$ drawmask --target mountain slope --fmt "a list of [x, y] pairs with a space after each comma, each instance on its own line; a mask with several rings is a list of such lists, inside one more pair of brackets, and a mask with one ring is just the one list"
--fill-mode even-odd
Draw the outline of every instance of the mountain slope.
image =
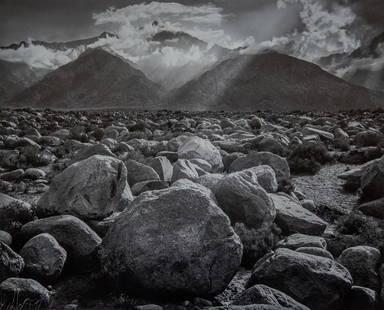
[[153, 82], [147, 79], [145, 75], [131, 64], [119, 57], [111, 54], [99, 48], [87, 50], [76, 60], [55, 70], [47, 75], [39, 82], [14, 97], [11, 101], [10, 106], [28, 106], [44, 108], [65, 109], [110, 108], [133, 109], [143, 109], [155, 107], [158, 103], [161, 90], [159, 86]]
[[308, 62], [274, 52], [269, 52], [264, 54], [252, 55], [244, 55], [224, 61], [211, 70], [203, 74], [199, 78], [189, 82], [171, 94], [168, 98], [169, 108], [183, 110], [222, 110], [245, 111], [267, 110], [278, 111], [311, 110], [335, 111], [361, 108], [366, 109], [384, 106], [384, 93], [371, 91], [362, 87], [352, 85], [324, 71], [318, 66]]
[[22, 90], [28, 87], [34, 83], [40, 80], [48, 71], [44, 69], [31, 68], [31, 67], [24, 63], [18, 62], [12, 62], [0, 60], [0, 70], [1, 74], [0, 81], [0, 103], [9, 100], [13, 96]]

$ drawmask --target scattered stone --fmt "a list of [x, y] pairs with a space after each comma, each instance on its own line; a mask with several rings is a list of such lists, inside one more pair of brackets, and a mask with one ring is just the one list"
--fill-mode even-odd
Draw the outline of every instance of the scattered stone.
[[319, 248], [326, 249], [327, 245], [326, 240], [322, 237], [306, 235], [297, 233], [289, 236], [286, 238], [278, 242], [277, 246], [279, 247], [286, 248], [293, 250], [304, 247], [314, 247]]
[[126, 160], [126, 164], [128, 175], [128, 182], [130, 186], [132, 186], [137, 183], [145, 181], [154, 180], [160, 180], [160, 178], [156, 171], [152, 168], [144, 164], [138, 162], [134, 160], [128, 160], [127, 162]]
[[240, 171], [243, 170], [262, 165], [267, 165], [271, 167], [275, 172], [278, 179], [290, 179], [290, 170], [286, 159], [279, 156], [275, 154], [267, 152], [253, 152], [245, 156], [239, 158], [232, 162], [230, 168], [230, 172]]
[[379, 250], [375, 248], [368, 246], [356, 246], [344, 250], [338, 259], [339, 262], [348, 269], [352, 276], [354, 281], [354, 285], [366, 287], [378, 291], [380, 288], [380, 280], [378, 272], [379, 265], [381, 258], [381, 254]]
[[91, 228], [78, 218], [70, 215], [63, 215], [59, 216], [56, 216], [35, 220], [24, 225], [21, 230], [22, 235], [26, 238], [31, 238], [42, 233], [50, 233], [68, 253], [68, 257], [74, 259], [74, 260], [87, 258], [95, 252], [96, 248], [101, 242], [100, 238]]
[[223, 170], [223, 164], [221, 155], [218, 149], [207, 140], [201, 138], [196, 136], [190, 137], [178, 148], [178, 158], [183, 159], [202, 159], [207, 161], [212, 167], [213, 172], [217, 172]]
[[299, 233], [313, 235], [321, 235], [327, 227], [327, 223], [311, 212], [301, 206], [300, 203], [296, 201], [292, 198], [284, 194], [269, 194], [275, 206], [276, 210], [276, 223], [286, 234]]
[[240, 294], [241, 295], [236, 296], [232, 304], [235, 305], [250, 305], [259, 304], [272, 305], [276, 306], [285, 307], [294, 310], [309, 310], [309, 308], [299, 303], [284, 293], [277, 290], [261, 284], [262, 285], [255, 285], [249, 288]]
[[0, 281], [2, 281], [10, 277], [19, 275], [20, 274], [24, 267], [24, 262], [21, 256], [16, 253], [7, 245], [1, 241], [0, 242]]
[[50, 295], [49, 291], [36, 281], [32, 279], [16, 278], [9, 278], [0, 284], [0, 294], [2, 302], [5, 305], [10, 309], [15, 306], [18, 309], [38, 309], [45, 308], [49, 307]]
[[342, 309], [343, 304], [348, 293], [352, 285], [352, 278], [347, 269], [335, 261], [327, 258], [301, 253], [287, 249], [281, 248], [272, 254], [268, 254], [256, 264], [251, 277], [247, 285], [250, 287], [256, 284], [264, 284], [279, 290], [287, 294], [299, 302], [314, 310], [331, 309]]
[[29, 276], [46, 281], [50, 281], [59, 277], [64, 266], [67, 256], [67, 252], [60, 245], [53, 236], [47, 233], [43, 233], [36, 236], [29, 240], [23, 247], [20, 252], [20, 255], [24, 258], [25, 266], [24, 273]]

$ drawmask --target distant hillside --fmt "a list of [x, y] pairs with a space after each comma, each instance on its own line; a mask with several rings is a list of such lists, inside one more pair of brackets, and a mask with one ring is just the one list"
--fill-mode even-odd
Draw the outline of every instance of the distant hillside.
[[312, 63], [274, 52], [255, 55], [244, 55], [224, 61], [198, 78], [189, 82], [168, 96], [168, 105], [170, 109], [187, 110], [223, 110], [244, 111], [267, 110], [277, 111], [310, 110], [336, 111], [362, 108], [366, 109], [384, 107], [384, 93], [372, 91], [365, 88], [353, 85], [328, 73]]
[[0, 60], [0, 103], [4, 102], [12, 98], [14, 95], [30, 86], [34, 83], [40, 80], [49, 70], [33, 68], [24, 63], [4, 61], [5, 60]]

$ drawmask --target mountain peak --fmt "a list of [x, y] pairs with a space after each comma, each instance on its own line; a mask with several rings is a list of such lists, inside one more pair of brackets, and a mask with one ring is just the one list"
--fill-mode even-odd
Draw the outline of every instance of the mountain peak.
[[159, 101], [162, 90], [158, 85], [146, 78], [144, 74], [119, 57], [112, 54], [100, 48], [86, 50], [78, 59], [63, 66], [45, 76], [42, 80], [13, 98], [12, 104], [19, 106], [28, 106], [59, 109], [111, 109], [115, 108], [124, 109], [137, 109], [154, 108]]

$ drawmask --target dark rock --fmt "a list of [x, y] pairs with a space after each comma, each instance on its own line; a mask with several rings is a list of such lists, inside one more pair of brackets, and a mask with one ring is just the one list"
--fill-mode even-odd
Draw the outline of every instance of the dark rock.
[[26, 275], [45, 281], [50, 281], [59, 277], [64, 266], [67, 256], [67, 252], [60, 245], [52, 235], [44, 233], [36, 236], [29, 240], [23, 247], [20, 252], [20, 254], [23, 258], [25, 263], [25, 267], [24, 271]]
[[338, 259], [339, 262], [348, 269], [352, 276], [354, 281], [355, 285], [366, 287], [378, 291], [380, 288], [380, 281], [378, 272], [379, 264], [381, 258], [381, 254], [379, 250], [375, 248], [368, 246], [356, 246], [344, 250]]
[[70, 215], [62, 215], [36, 220], [28, 223], [23, 226], [21, 230], [22, 235], [26, 238], [31, 238], [42, 233], [50, 233], [68, 253], [68, 257], [74, 260], [78, 260], [86, 259], [94, 253], [97, 247], [101, 242], [100, 237], [87, 225], [79, 219]]
[[250, 305], [259, 304], [272, 305], [276, 306], [285, 307], [294, 310], [309, 310], [309, 308], [299, 303], [284, 293], [277, 290], [269, 287], [265, 285], [255, 285], [242, 292], [240, 295], [236, 296], [232, 304], [235, 305]]
[[8, 309], [15, 307], [18, 309], [38, 309], [45, 308], [49, 307], [50, 295], [49, 291], [36, 281], [32, 279], [14, 278], [9, 278], [0, 284], [0, 294], [2, 303], [8, 307]]
[[333, 260], [317, 256], [297, 252], [287, 249], [280, 248], [274, 253], [268, 254], [257, 263], [254, 268], [253, 273], [248, 283], [248, 287], [258, 284], [264, 284], [279, 290], [287, 294], [299, 302], [309, 307], [314, 310], [321, 309], [342, 309], [344, 301], [352, 285], [352, 278], [347, 269]]
[[9, 246], [4, 243], [0, 241], [0, 281], [2, 281], [10, 277], [19, 275], [20, 274], [24, 267], [24, 262], [21, 256], [20, 256], [12, 250]]

